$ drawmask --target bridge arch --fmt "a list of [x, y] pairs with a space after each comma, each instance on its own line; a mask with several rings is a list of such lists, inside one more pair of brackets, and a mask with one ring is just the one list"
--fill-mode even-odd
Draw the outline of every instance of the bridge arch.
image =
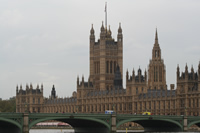
[[200, 127], [200, 120], [195, 120], [197, 121], [194, 121], [188, 124], [188, 128], [192, 126], [193, 125], [198, 125], [196, 126]]
[[[98, 133], [98, 127], [100, 132], [101, 133], [102, 133], [102, 131], [106, 133], [107, 132], [110, 130], [110, 125], [104, 121], [100, 119], [83, 117], [85, 118], [81, 117], [77, 117], [71, 118], [67, 117], [67, 118], [63, 116], [64, 117], [51, 117], [39, 119], [33, 121], [29, 124], [29, 128], [30, 130], [32, 126], [40, 122], [46, 121], [49, 120], [55, 120], [64, 122], [70, 124], [74, 129], [76, 133], [80, 132], [84, 132], [84, 130], [88, 132], [88, 127], [89, 129], [90, 127], [90, 129], [91, 133], [96, 132]], [[94, 128], [93, 130], [91, 127], [95, 127]], [[87, 128], [87, 124], [88, 124], [89, 128], [88, 126]]]
[[[130, 119], [119, 121], [116, 126], [117, 128], [121, 125], [128, 122], [134, 122], [139, 124], [143, 127], [145, 131], [181, 131], [183, 130], [183, 126], [178, 122], [170, 119], [159, 119], [155, 118], [151, 119], [147, 118], [130, 118]], [[167, 128], [170, 126], [172, 128]]]
[[17, 133], [22, 131], [22, 125], [16, 121], [11, 119], [4, 118], [0, 117], [0, 126], [3, 126], [0, 128], [0, 132], [10, 132], [15, 133], [16, 132]]

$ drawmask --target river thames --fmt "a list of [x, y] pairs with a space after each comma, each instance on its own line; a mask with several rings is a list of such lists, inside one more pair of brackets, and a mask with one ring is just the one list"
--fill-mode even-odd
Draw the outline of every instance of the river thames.
[[[29, 133], [74, 133], [74, 130], [72, 129], [31, 129]], [[130, 132], [130, 130], [126, 133], [147, 133], [148, 132], [144, 132], [143, 130], [131, 130]], [[117, 130], [117, 133], [125, 133], [127, 132], [124, 130]], [[185, 132], [161, 132], [164, 133], [187, 133]], [[200, 133], [199, 131], [195, 131], [197, 132], [186, 132], [189, 133]], [[153, 133], [160, 133], [158, 132], [150, 132]]]

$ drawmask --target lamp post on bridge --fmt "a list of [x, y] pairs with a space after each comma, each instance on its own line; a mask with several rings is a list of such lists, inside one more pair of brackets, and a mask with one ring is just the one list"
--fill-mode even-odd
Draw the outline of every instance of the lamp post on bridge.
[[25, 105], [25, 113], [29, 112], [28, 111], [28, 106], [26, 102], [25, 103], [24, 107]]
[[115, 112], [115, 104], [113, 104], [112, 109], [113, 107], [113, 112]]
[[187, 108], [185, 107], [184, 113], [185, 111], [185, 116], [187, 116]]

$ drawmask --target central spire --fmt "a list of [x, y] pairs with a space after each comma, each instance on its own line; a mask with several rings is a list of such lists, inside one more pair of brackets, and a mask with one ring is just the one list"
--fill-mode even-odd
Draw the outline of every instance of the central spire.
[[155, 45], [159, 45], [158, 42], [158, 37], [157, 33], [157, 29], [156, 27], [155, 39]]

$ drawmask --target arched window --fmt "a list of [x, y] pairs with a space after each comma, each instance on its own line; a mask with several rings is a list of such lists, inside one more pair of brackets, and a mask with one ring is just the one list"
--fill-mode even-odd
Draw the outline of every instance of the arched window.
[[112, 73], [112, 60], [110, 63], [110, 73]]
[[106, 64], [106, 73], [109, 73], [109, 61], [107, 61]]
[[107, 85], [106, 90], [109, 90], [109, 86], [108, 87]]
[[157, 50], [155, 50], [155, 57], [157, 57]]
[[116, 61], [114, 61], [114, 74], [116, 71]]

